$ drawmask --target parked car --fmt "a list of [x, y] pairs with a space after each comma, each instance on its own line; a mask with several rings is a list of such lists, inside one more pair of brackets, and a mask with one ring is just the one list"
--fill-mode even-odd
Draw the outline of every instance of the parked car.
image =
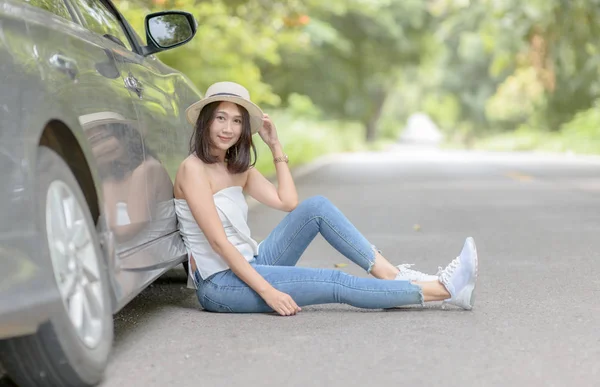
[[142, 40], [109, 0], [0, 0], [0, 363], [19, 386], [90, 386], [100, 382], [108, 360], [113, 338], [113, 315], [160, 275], [184, 261], [185, 250], [178, 232], [173, 200], [173, 177], [178, 164], [187, 154], [189, 137], [192, 129], [185, 119], [185, 108], [200, 98], [200, 93], [185, 76], [162, 63], [153, 54], [177, 47], [191, 40], [198, 26], [191, 14], [177, 10], [146, 15], [146, 43]]

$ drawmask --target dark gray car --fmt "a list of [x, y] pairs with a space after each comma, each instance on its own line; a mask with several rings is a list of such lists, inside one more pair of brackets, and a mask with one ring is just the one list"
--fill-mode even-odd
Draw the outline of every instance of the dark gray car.
[[173, 177], [179, 162], [186, 156], [191, 128], [184, 118], [185, 108], [200, 98], [200, 94], [186, 77], [160, 62], [152, 54], [187, 43], [196, 33], [196, 23], [189, 13], [175, 11], [151, 14], [146, 17], [146, 42], [142, 41], [114, 6], [108, 0], [0, 0], [0, 361], [14, 381], [23, 386], [72, 386], [95, 385], [100, 381], [107, 362], [113, 339], [113, 315], [161, 274], [184, 261], [185, 252], [177, 227], [173, 201]]

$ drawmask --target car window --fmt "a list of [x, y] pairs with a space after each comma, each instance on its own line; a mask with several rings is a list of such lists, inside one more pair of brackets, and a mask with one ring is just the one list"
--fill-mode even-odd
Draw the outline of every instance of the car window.
[[67, 8], [63, 0], [23, 0], [28, 4], [32, 5], [32, 6], [43, 9], [56, 15], [69, 20], [72, 20]]
[[132, 50], [131, 45], [126, 34], [116, 16], [99, 0], [70, 0], [79, 7], [80, 11], [86, 22], [88, 29], [105, 37], [113, 41], [122, 43], [127, 49]]

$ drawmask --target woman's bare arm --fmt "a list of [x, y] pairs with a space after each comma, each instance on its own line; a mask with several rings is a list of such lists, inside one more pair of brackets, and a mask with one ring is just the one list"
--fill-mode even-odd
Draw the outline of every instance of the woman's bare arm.
[[298, 202], [298, 198], [294, 184], [286, 164], [284, 163], [276, 163], [284, 165], [276, 167], [278, 170], [278, 180], [282, 180], [287, 181], [287, 177], [279, 178], [287, 173], [289, 176], [289, 183], [281, 185], [279, 182], [279, 188], [276, 188], [274, 184], [264, 177], [264, 175], [254, 168], [250, 169], [244, 189], [248, 194], [261, 203], [278, 210], [289, 212], [296, 208]]
[[[273, 208], [288, 212], [293, 210], [298, 205], [298, 196], [291, 172], [286, 162], [277, 162], [275, 165], [278, 185], [276, 187], [262, 175], [259, 171], [254, 168], [250, 169], [245, 189], [253, 198], [266, 205]], [[263, 118], [263, 127], [258, 131], [261, 138], [269, 147], [274, 158], [278, 158], [284, 156], [283, 148], [278, 138], [275, 125], [266, 113]]]

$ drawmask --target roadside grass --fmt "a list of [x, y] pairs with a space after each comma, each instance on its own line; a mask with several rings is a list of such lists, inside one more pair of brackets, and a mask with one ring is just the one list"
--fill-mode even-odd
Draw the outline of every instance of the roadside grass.
[[518, 130], [514, 132], [498, 134], [480, 139], [476, 139], [473, 144], [473, 148], [477, 149], [497, 151], [541, 151], [557, 153], [592, 154], [600, 154], [600, 133], [582, 129], [580, 130], [563, 130], [559, 132], [547, 132], [528, 130]]

